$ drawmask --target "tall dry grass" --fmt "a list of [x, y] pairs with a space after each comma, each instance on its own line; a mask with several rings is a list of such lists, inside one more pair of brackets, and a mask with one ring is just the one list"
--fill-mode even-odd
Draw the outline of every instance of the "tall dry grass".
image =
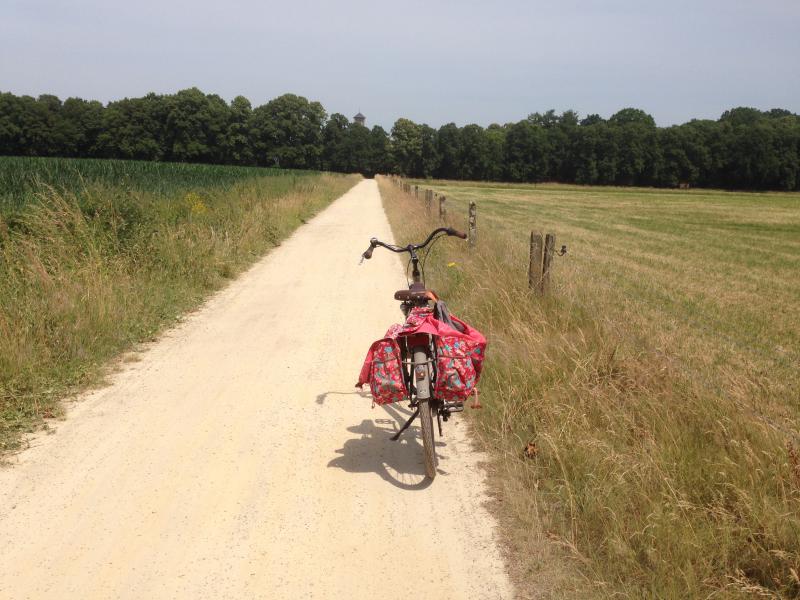
[[[567, 260], [556, 263], [557, 284], [551, 296], [539, 299], [526, 289], [527, 246], [509, 217], [483, 229], [473, 253], [462, 244], [440, 243], [428, 263], [428, 284], [449, 301], [451, 308], [488, 334], [489, 346], [481, 388], [484, 410], [470, 414], [478, 440], [492, 454], [491, 471], [511, 564], [523, 597], [612, 598], [800, 598], [800, 466], [796, 433], [763, 414], [762, 407], [778, 404], [774, 390], [786, 390], [785, 384], [767, 385], [750, 371], [703, 359], [704, 345], [691, 346], [666, 319], [643, 324], [636, 314], [636, 305], [590, 278], [576, 277]], [[435, 225], [418, 202], [382, 178], [381, 191], [396, 237], [400, 242], [420, 238]]]
[[35, 198], [9, 219], [0, 219], [0, 455], [18, 447], [22, 433], [61, 413], [59, 399], [69, 390], [98, 380], [108, 359], [157, 333], [267, 251], [303, 222], [355, 183], [355, 177], [314, 174], [256, 177], [207, 188], [181, 189], [165, 195], [126, 183], [125, 187], [99, 182], [68, 190], [39, 186]]

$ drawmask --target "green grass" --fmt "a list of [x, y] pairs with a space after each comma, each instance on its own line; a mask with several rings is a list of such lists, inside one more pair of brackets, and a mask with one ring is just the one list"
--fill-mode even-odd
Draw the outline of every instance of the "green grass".
[[[432, 286], [488, 335], [490, 344], [483, 384], [484, 411], [473, 414], [476, 433], [494, 457], [492, 469], [515, 573], [525, 592], [555, 597], [702, 598], [800, 597], [800, 430], [800, 195], [542, 185], [504, 185], [433, 181], [417, 183], [446, 195], [452, 225], [465, 228], [468, 202], [478, 204], [478, 249], [473, 254], [443, 243], [428, 268]], [[555, 259], [553, 293], [541, 300], [526, 290], [527, 246], [531, 230], [553, 232], [570, 253]], [[433, 226], [418, 204], [383, 181], [382, 188], [392, 224], [401, 242]], [[522, 453], [529, 442], [536, 451]]]
[[309, 172], [281, 169], [140, 161], [104, 159], [76, 159], [17, 157], [0, 157], [0, 215], [13, 213], [36, 198], [43, 186], [49, 186], [57, 191], [81, 194], [88, 184], [112, 185], [116, 189], [151, 193], [157, 196], [168, 196], [194, 189], [224, 188], [241, 181], [265, 177], [277, 177], [282, 181], [291, 183]]
[[150, 339], [288, 235], [291, 231], [355, 183], [357, 177], [298, 172], [275, 173], [269, 170], [141, 163], [0, 158], [4, 180], [30, 181], [7, 192], [7, 197], [17, 198], [12, 211], [0, 216], [0, 456], [19, 447], [21, 434], [42, 425], [43, 420], [61, 414], [60, 400], [68, 392], [100, 380], [110, 359], [141, 341]]

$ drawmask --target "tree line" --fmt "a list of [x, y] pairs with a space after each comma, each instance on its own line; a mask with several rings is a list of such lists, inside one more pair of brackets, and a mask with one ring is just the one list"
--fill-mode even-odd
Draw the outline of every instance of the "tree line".
[[370, 128], [354, 123], [340, 113], [328, 115], [320, 103], [289, 93], [254, 108], [248, 99], [239, 95], [230, 102], [192, 87], [173, 94], [155, 94], [103, 103], [75, 98], [61, 100], [54, 95], [29, 96], [0, 93], [0, 155], [90, 157], [266, 166], [366, 173], [394, 173], [411, 177], [526, 182], [557, 181], [565, 183], [673, 187], [681, 185], [735, 189], [800, 190], [800, 116], [783, 109], [765, 111], [743, 107], [728, 110], [717, 120], [693, 120], [679, 126], [657, 127], [652, 117], [640, 109], [626, 108], [606, 119], [594, 114], [581, 119], [575, 111], [534, 113], [516, 123], [456, 126], [453, 122], [437, 129], [400, 117], [389, 132], [378, 126]]

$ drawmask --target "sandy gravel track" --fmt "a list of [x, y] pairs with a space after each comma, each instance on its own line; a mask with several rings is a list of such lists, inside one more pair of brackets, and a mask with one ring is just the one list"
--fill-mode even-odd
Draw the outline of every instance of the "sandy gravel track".
[[375, 408], [352, 388], [368, 345], [401, 316], [391, 294], [405, 282], [398, 258], [377, 250], [373, 260], [358, 267], [358, 257], [371, 236], [392, 238], [374, 180], [358, 184], [179, 326], [112, 377], [109, 387], [84, 395], [52, 435], [39, 435], [11, 467], [0, 468], [0, 599], [51, 598], [389, 598], [508, 598], [513, 595], [494, 538], [494, 523], [481, 504], [485, 498], [477, 456], [465, 438], [464, 424], [452, 419], [439, 446], [440, 472], [433, 485], [425, 482], [417, 432], [397, 443], [388, 440], [407, 414], [405, 407]]

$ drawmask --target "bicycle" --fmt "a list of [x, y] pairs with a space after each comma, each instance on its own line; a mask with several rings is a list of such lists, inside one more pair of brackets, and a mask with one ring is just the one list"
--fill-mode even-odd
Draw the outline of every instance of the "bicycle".
[[[432, 480], [436, 474], [436, 461], [432, 415], [436, 414], [440, 438], [442, 434], [442, 420], [447, 421], [453, 412], [461, 412], [464, 408], [463, 402], [453, 402], [433, 397], [434, 384], [436, 380], [436, 350], [432, 334], [418, 334], [414, 336], [402, 338], [404, 342], [400, 347], [404, 382], [408, 398], [414, 411], [410, 418], [391, 439], [396, 442], [418, 416], [420, 418], [425, 469], [426, 475]], [[394, 299], [401, 301], [401, 309], [406, 318], [417, 309], [431, 308], [429, 303], [438, 299], [434, 292], [426, 288], [424, 280], [424, 266], [428, 253], [423, 256], [421, 271], [418, 251], [423, 250], [442, 237], [453, 236], [466, 240], [467, 235], [452, 228], [441, 227], [433, 231], [423, 243], [398, 246], [384, 243], [376, 238], [371, 238], [369, 247], [362, 255], [362, 261], [371, 259], [375, 248], [382, 247], [396, 253], [408, 253], [410, 257], [409, 263], [412, 268], [411, 280], [408, 289], [395, 291]], [[427, 340], [423, 342], [423, 336], [427, 336]]]

